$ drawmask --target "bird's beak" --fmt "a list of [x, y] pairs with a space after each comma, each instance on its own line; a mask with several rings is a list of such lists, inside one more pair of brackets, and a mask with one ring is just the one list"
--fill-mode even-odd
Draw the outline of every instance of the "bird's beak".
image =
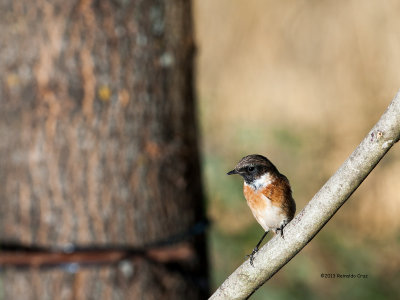
[[227, 175], [239, 174], [238, 173], [235, 169], [233, 170], [228, 172]]

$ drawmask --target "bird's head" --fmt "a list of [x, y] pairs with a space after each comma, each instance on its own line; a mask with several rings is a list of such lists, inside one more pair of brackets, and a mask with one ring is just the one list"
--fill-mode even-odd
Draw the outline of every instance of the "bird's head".
[[254, 182], [258, 180], [264, 176], [269, 174], [272, 175], [278, 172], [277, 168], [265, 157], [261, 155], [256, 154], [252, 154], [244, 157], [240, 160], [233, 170], [227, 173], [227, 175], [231, 175], [236, 174], [242, 176], [245, 182], [250, 185], [254, 185]]

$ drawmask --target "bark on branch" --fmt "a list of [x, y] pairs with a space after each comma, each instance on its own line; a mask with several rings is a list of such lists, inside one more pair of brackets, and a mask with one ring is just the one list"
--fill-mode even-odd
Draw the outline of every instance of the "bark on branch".
[[338, 170], [325, 184], [305, 207], [285, 228], [285, 238], [283, 239], [278, 235], [271, 239], [256, 255], [253, 268], [247, 260], [229, 276], [209, 299], [246, 299], [288, 262], [316, 235], [358, 187], [388, 151], [400, 138], [400, 91], [399, 91], [381, 118], [364, 139]]

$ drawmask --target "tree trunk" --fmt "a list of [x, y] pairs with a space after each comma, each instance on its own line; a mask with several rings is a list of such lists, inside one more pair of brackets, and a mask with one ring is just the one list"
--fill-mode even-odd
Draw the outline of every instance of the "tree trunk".
[[[0, 267], [0, 299], [189, 299], [204, 298], [207, 294], [207, 269], [204, 234], [197, 235], [190, 229], [204, 218], [194, 110], [193, 83], [193, 58], [194, 48], [190, 0], [135, 0], [69, 1], [55, 0], [21, 1], [3, 0], [0, 5], [0, 71], [3, 79], [0, 86], [0, 250], [13, 245], [17, 249], [26, 248], [25, 255], [30, 256], [36, 246], [46, 253], [72, 251], [77, 249], [118, 248], [141, 249], [140, 253], [127, 260], [76, 268], [61, 261], [47, 270], [29, 263], [23, 268], [17, 268], [11, 264]], [[150, 255], [149, 245], [179, 235], [192, 236], [187, 242], [174, 245], [177, 249]]]

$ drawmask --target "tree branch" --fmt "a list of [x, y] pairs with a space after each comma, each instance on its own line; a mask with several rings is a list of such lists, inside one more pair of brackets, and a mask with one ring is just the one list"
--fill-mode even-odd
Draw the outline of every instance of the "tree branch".
[[301, 212], [286, 226], [284, 239], [277, 235], [268, 242], [255, 256], [253, 268], [247, 260], [229, 276], [209, 299], [246, 299], [288, 262], [314, 237], [346, 201], [379, 162], [387, 152], [400, 138], [400, 91], [399, 91], [381, 118], [351, 155], [317, 193]]

